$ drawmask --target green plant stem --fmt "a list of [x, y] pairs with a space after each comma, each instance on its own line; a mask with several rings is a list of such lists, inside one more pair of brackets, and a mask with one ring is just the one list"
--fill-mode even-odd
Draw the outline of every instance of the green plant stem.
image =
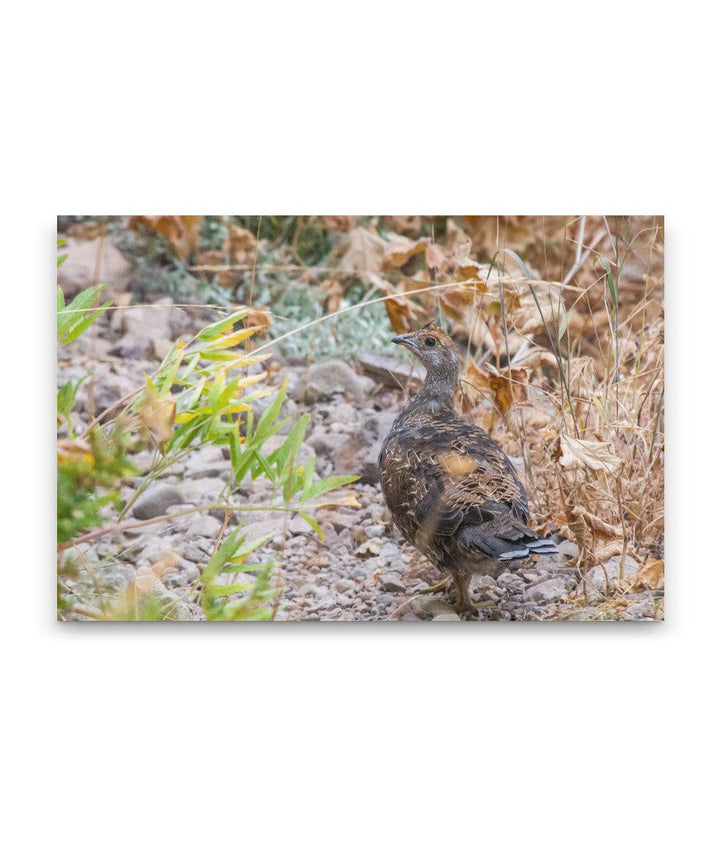
[[[90, 532], [71, 540], [57, 545], [57, 553], [61, 552], [78, 544], [90, 542], [107, 534], [140, 528], [180, 517], [217, 509], [225, 510], [228, 506], [224, 503], [215, 503], [210, 505], [195, 507], [141, 521], [134, 521], [123, 524], [113, 524]], [[332, 506], [336, 504], [327, 501], [304, 505], [300, 507], [282, 506], [230, 506], [231, 510], [236, 512], [271, 511], [295, 514], [306, 512], [310, 509]]]

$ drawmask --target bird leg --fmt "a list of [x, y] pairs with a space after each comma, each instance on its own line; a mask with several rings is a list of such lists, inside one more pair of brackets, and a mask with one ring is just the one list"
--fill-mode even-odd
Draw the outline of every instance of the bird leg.
[[430, 585], [426, 588], [422, 590], [422, 594], [436, 593], [445, 589], [452, 579], [451, 575], [449, 575]]
[[478, 610], [490, 607], [495, 607], [493, 600], [486, 600], [479, 602], [473, 602], [470, 597], [469, 592], [469, 588], [471, 580], [471, 576], [455, 576], [455, 581], [458, 592], [458, 596], [457, 611], [463, 613], [477, 613]]
[[458, 599], [457, 608], [459, 612], [474, 612], [475, 610], [469, 595], [470, 576], [461, 576], [459, 575], [454, 577], [454, 579], [458, 593]]

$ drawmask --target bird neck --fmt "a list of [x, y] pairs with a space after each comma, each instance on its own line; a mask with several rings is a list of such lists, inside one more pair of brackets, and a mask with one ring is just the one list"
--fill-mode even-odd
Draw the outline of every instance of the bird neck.
[[427, 371], [427, 375], [419, 396], [429, 402], [435, 403], [439, 406], [446, 406], [453, 407], [454, 391], [458, 384], [458, 366], [430, 366]]

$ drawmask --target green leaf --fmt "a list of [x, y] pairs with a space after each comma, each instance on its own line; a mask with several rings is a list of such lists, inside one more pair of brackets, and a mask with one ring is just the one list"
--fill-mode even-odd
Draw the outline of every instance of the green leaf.
[[276, 464], [278, 475], [283, 476], [288, 474], [289, 469], [293, 466], [305, 436], [307, 425], [310, 418], [309, 414], [306, 414], [299, 419], [288, 433], [287, 437], [283, 444], [268, 457], [268, 461]]
[[300, 516], [311, 526], [321, 540], [324, 541], [324, 534], [317, 520], [316, 520], [305, 513], [301, 511], [299, 511]]
[[221, 411], [230, 405], [240, 380], [239, 376], [229, 383], [218, 397], [216, 401], [215, 408], [216, 410]]
[[239, 435], [239, 428], [237, 424], [234, 424], [228, 435], [228, 441], [230, 456], [231, 467], [234, 473], [239, 468], [242, 454], [242, 448]]
[[308, 460], [304, 467], [302, 486], [302, 491], [306, 491], [310, 486], [315, 473], [314, 473], [316, 458], [315, 454], [312, 454]]
[[223, 597], [227, 596], [251, 589], [254, 587], [254, 583], [238, 583], [225, 585], [217, 584], [210, 584], [206, 586], [205, 590], [208, 597]]
[[[68, 257], [67, 253], [60, 255], [57, 259], [57, 268], [59, 269]], [[66, 240], [61, 238], [62, 239], [57, 239], [57, 248], [59, 249], [67, 243]]]
[[256, 449], [252, 450], [254, 459], [259, 465], [260, 468], [271, 483], [275, 483], [275, 475], [269, 465], [267, 460], [264, 455]]
[[201, 582], [208, 583], [215, 579], [218, 574], [221, 573], [224, 566], [237, 551], [244, 540], [245, 536], [240, 527], [230, 533], [222, 544], [217, 549], [210, 559], [200, 577]]
[[99, 307], [95, 307], [95, 303], [105, 287], [103, 283], [81, 291], [68, 306], [61, 305], [61, 299], [64, 304], [64, 298], [60, 288], [58, 296], [57, 334], [62, 344], [67, 344], [76, 339], [80, 334], [86, 330], [104, 309], [112, 305], [109, 301]]
[[261, 445], [274, 431], [270, 430], [271, 425], [276, 421], [285, 398], [287, 390], [287, 381], [285, 381], [279, 389], [275, 397], [269, 406], [261, 416], [256, 427], [254, 437]]
[[217, 373], [217, 374], [208, 391], [208, 402], [211, 408], [215, 413], [218, 409], [217, 404], [220, 396], [225, 386], [225, 373], [221, 371]]
[[618, 295], [617, 286], [612, 272], [611, 265], [608, 259], [604, 257], [600, 257], [600, 264], [605, 269], [608, 287], [614, 307], [617, 311], [618, 305]]
[[[232, 328], [236, 322], [247, 316], [250, 310], [247, 306], [206, 327], [197, 334], [197, 338], [203, 341], [208, 341], [226, 332]], [[237, 353], [233, 352], [233, 356], [238, 357]]]
[[561, 304], [562, 314], [559, 325], [558, 330], [558, 340], [562, 339], [568, 327], [570, 316], [563, 304]]
[[68, 381], [57, 393], [57, 412], [67, 418], [74, 406], [77, 392], [84, 379], [80, 379], [75, 385], [72, 381]]
[[360, 477], [357, 475], [333, 475], [319, 480], [311, 485], [308, 489], [304, 491], [300, 498], [303, 503], [314, 498], [355, 481]]

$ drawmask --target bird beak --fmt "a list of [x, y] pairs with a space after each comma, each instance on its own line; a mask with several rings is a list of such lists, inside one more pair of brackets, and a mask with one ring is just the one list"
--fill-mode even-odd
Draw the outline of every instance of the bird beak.
[[406, 337], [402, 335], [398, 335], [392, 339], [392, 343], [401, 345], [409, 347], [409, 342]]

